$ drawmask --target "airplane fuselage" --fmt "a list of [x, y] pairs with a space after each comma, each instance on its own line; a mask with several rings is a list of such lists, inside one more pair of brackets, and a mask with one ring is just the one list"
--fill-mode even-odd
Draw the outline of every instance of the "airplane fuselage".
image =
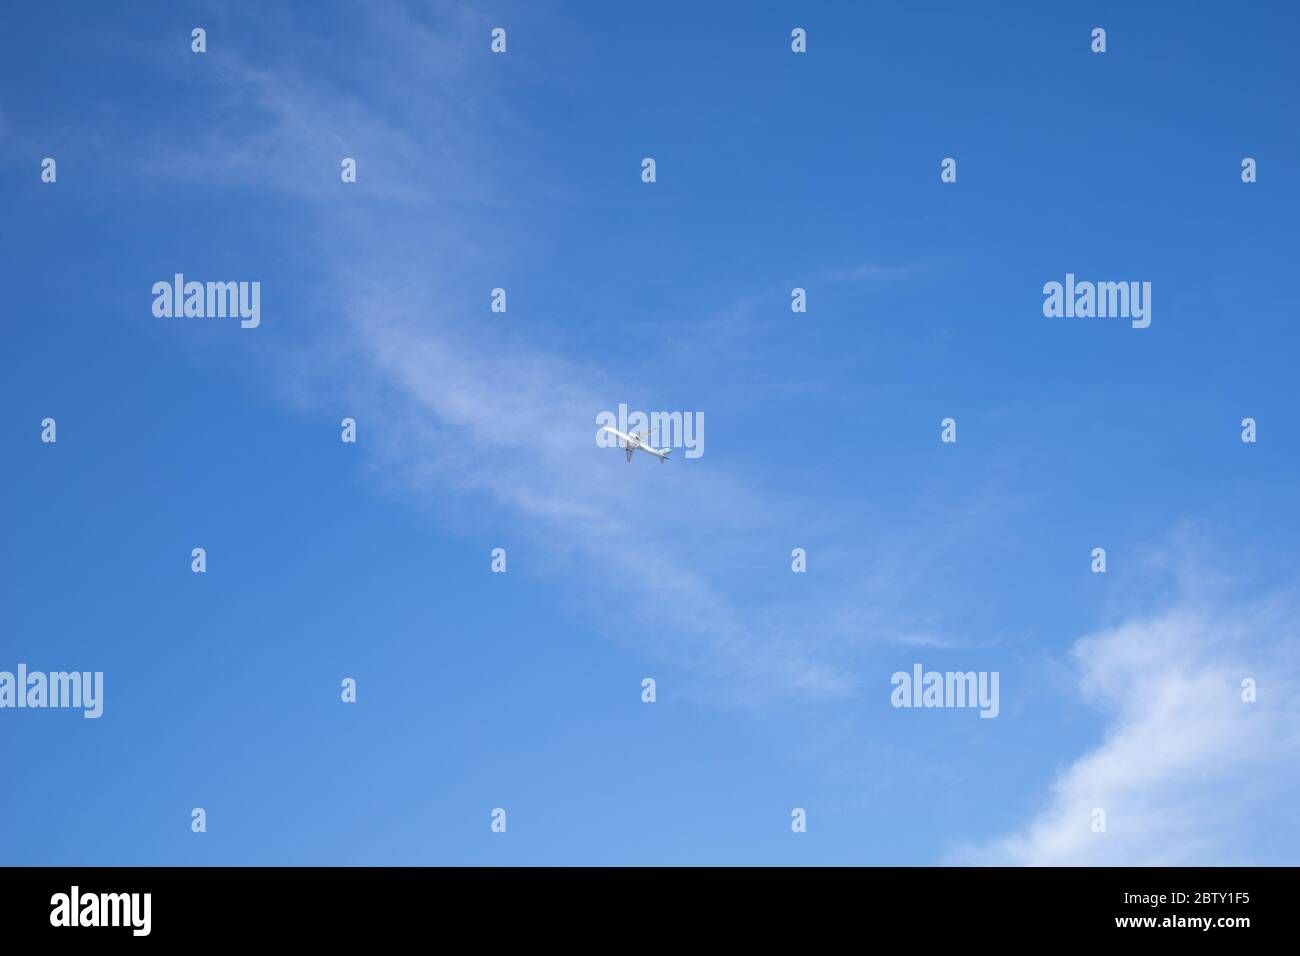
[[657, 449], [646, 443], [643, 437], [639, 435], [626, 433], [606, 425], [603, 430], [613, 435], [622, 442], [627, 454], [628, 463], [632, 461], [632, 453], [636, 450], [641, 450], [659, 459], [660, 463], [665, 462], [672, 449]]

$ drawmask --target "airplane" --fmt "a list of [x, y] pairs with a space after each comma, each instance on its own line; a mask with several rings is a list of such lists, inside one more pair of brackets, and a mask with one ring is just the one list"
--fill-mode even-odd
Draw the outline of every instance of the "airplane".
[[671, 453], [671, 448], [656, 449], [645, 442], [649, 435], [643, 430], [630, 435], [609, 426], [604, 426], [602, 430], [610, 433], [623, 441], [628, 463], [632, 461], [634, 451], [639, 449], [658, 458], [661, 464], [665, 462]]

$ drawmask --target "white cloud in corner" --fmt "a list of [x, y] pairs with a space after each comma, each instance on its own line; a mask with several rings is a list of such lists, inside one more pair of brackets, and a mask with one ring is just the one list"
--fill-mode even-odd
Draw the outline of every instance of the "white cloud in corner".
[[[1083, 697], [1114, 715], [1101, 743], [1057, 774], [1048, 805], [1016, 833], [954, 853], [951, 863], [1007, 865], [1215, 865], [1260, 863], [1261, 854], [1288, 853], [1294, 863], [1296, 848], [1260, 843], [1279, 807], [1293, 806], [1298, 783], [1295, 768], [1300, 751], [1300, 706], [1298, 702], [1297, 601], [1289, 594], [1251, 605], [1217, 608], [1190, 602], [1157, 616], [1137, 618], [1077, 641], [1073, 649]], [[1242, 679], [1250, 677], [1258, 683], [1258, 701], [1242, 702]], [[1106, 832], [1093, 832], [1093, 809], [1105, 810]]]

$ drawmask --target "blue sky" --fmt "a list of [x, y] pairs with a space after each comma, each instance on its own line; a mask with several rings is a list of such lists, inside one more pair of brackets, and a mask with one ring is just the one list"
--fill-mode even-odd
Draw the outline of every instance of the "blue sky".
[[[0, 36], [0, 136], [5, 284], [0, 669], [104, 671], [104, 717], [54, 710], [0, 710], [0, 748], [11, 771], [0, 799], [0, 862], [15, 864], [597, 864], [1296, 863], [1298, 650], [1295, 331], [1295, 10], [1203, 4], [823, 4], [477, 4], [60, 6], [6, 10]], [[705, 454], [660, 465], [595, 446], [596, 414], [619, 406], [704, 413]], [[153, 317], [151, 286], [180, 272], [193, 279], [261, 282], [261, 324]], [[914, 666], [1000, 673], [1001, 713], [890, 707], [890, 675]], [[1065, 277], [1152, 283], [1152, 323], [1043, 317], [1042, 286]], [[339, 441], [342, 417], [358, 420], [358, 444]], [[358, 680], [358, 703], [339, 701], [342, 677]], [[940, 420], [957, 419], [958, 443], [940, 443]], [[1107, 548], [1107, 574], [1090, 573], [1092, 548]], [[357, 158], [358, 182], [340, 182], [341, 158]], [[190, 573], [191, 548], [207, 549], [208, 572]], [[508, 290], [508, 313], [489, 311], [492, 288]], [[488, 51], [493, 27], [507, 29], [507, 53]], [[790, 312], [793, 287], [807, 288], [808, 313]], [[940, 183], [942, 158], [958, 160], [958, 182]], [[793, 27], [807, 29], [808, 53], [790, 52]], [[207, 810], [208, 832], [190, 832], [191, 808]], [[43, 418], [57, 419], [58, 443], [39, 441]], [[489, 831], [492, 808], [507, 809], [507, 833]], [[1258, 702], [1240, 701], [1241, 678], [1258, 681]], [[1090, 832], [1092, 808], [1107, 809], [1107, 833]], [[508, 573], [490, 573], [495, 547], [508, 550]], [[207, 53], [190, 52], [193, 27], [207, 29]], [[1107, 53], [1089, 52], [1095, 26], [1107, 29]], [[807, 549], [808, 572], [791, 573], [793, 547]], [[1258, 160], [1258, 183], [1240, 181], [1245, 156]], [[1256, 444], [1239, 440], [1245, 416], [1259, 422]], [[807, 810], [807, 833], [790, 832], [794, 807]]]

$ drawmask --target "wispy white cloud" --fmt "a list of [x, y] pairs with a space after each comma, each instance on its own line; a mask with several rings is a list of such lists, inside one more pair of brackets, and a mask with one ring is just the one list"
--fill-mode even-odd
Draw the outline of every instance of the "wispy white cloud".
[[[753, 701], [776, 693], [830, 698], [848, 693], [855, 682], [831, 608], [791, 621], [734, 595], [747, 544], [782, 527], [825, 527], [816, 507], [755, 487], [736, 471], [703, 459], [660, 466], [596, 447], [596, 415], [623, 402], [648, 411], [659, 409], [654, 381], [663, 374], [646, 355], [628, 357], [617, 369], [564, 357], [503, 322], [465, 322], [444, 270], [480, 266], [483, 254], [463, 243], [464, 211], [445, 201], [493, 195], [490, 166], [476, 163], [484, 148], [472, 141], [481, 121], [455, 104], [462, 93], [481, 105], [486, 93], [452, 74], [444, 74], [432, 112], [459, 122], [425, 125], [366, 109], [360, 94], [285, 67], [255, 67], [229, 54], [213, 72], [227, 105], [219, 122], [197, 149], [159, 150], [153, 164], [180, 180], [242, 182], [311, 201], [333, 192], [333, 202], [310, 202], [314, 222], [298, 224], [297, 234], [330, 277], [327, 298], [342, 321], [307, 346], [298, 338], [272, 362], [280, 391], [315, 409], [336, 405], [342, 395], [362, 426], [366, 448], [391, 488], [455, 526], [469, 510], [483, 518], [496, 508], [508, 533], [539, 544], [575, 602], [624, 602], [627, 612], [608, 614], [609, 637], [702, 678], [710, 696]], [[404, 183], [371, 194], [372, 205], [339, 202], [336, 171], [304, 185], [302, 169], [337, 170], [337, 154], [364, 142], [361, 181]], [[389, 71], [400, 74], [420, 44], [390, 51]], [[386, 35], [406, 35], [401, 24], [388, 23]], [[449, 124], [459, 131], [450, 145], [441, 129]], [[441, 257], [442, 270], [428, 267], [431, 250]], [[582, 575], [565, 575], [566, 564], [581, 564]], [[382, 90], [392, 77], [371, 76]], [[434, 176], [427, 165], [446, 156]]]
[[[544, 333], [487, 318], [485, 305], [454, 291], [464, 274], [511, 260], [521, 242], [500, 218], [481, 212], [523, 186], [503, 182], [495, 161], [503, 143], [529, 142], [505, 96], [495, 95], [480, 23], [460, 6], [442, 5], [437, 26], [388, 10], [378, 27], [362, 16], [357, 27], [381, 34], [385, 56], [330, 73], [338, 58], [316, 54], [311, 67], [278, 56], [272, 64], [226, 45], [202, 65], [217, 106], [189, 136], [165, 135], [146, 146], [150, 171], [189, 184], [229, 183], [300, 203], [289, 241], [325, 280], [321, 289], [299, 289], [294, 310], [325, 318], [277, 341], [274, 322], [258, 340], [259, 355], [278, 349], [269, 364], [276, 391], [305, 407], [334, 414], [342, 401], [362, 423], [366, 453], [387, 485], [453, 524], [497, 510], [510, 533], [538, 542], [554, 565], [582, 563], [582, 575], [567, 575], [575, 602], [627, 595], [635, 612], [612, 618], [610, 637], [701, 676], [710, 695], [752, 700], [778, 693], [834, 698], [853, 691], [864, 647], [879, 642], [941, 647], [953, 643], [930, 622], [909, 619], [906, 588], [924, 593], [924, 573], [898, 574], [894, 555], [922, 551], [926, 545], [891, 546], [883, 529], [871, 542], [845, 546], [836, 526], [865, 518], [867, 505], [854, 501], [830, 502], [758, 485], [738, 463], [675, 461], [667, 466], [633, 463], [595, 447], [596, 414], [620, 403], [655, 411], [675, 346], [615, 354], [616, 366], [571, 359], [544, 345]], [[809, 601], [798, 608], [773, 607], [744, 580], [755, 549], [786, 541], [792, 528], [800, 535], [772, 557], [776, 562], [796, 543], [818, 554], [822, 570], [803, 585]], [[690, 352], [740, 358], [752, 333], [752, 302], [694, 322]], [[343, 152], [359, 158], [359, 182], [345, 187], [338, 182], [338, 158]], [[924, 514], [904, 530], [911, 537], [928, 541]], [[714, 376], [697, 363], [689, 368], [697, 380]], [[402, 95], [412, 82], [422, 83], [420, 96]], [[931, 527], [937, 541], [953, 532]], [[299, 40], [313, 49], [309, 29]]]
[[853, 682], [848, 673], [819, 654], [817, 624], [785, 626], [736, 604], [707, 574], [694, 570], [705, 536], [711, 542], [706, 567], [725, 567], [736, 547], [727, 540], [790, 518], [797, 505], [759, 493], [725, 470], [682, 461], [659, 467], [648, 460], [627, 464], [620, 453], [595, 448], [596, 414], [621, 400], [604, 371], [532, 348], [508, 352], [498, 335], [479, 333], [470, 340], [443, 325], [430, 330], [422, 293], [410, 288], [400, 295], [361, 296], [349, 306], [364, 374], [384, 382], [385, 390], [370, 419], [382, 423], [383, 456], [415, 493], [453, 487], [466, 494], [485, 494], [512, 514], [511, 528], [579, 559], [586, 568], [573, 597], [588, 601], [612, 596], [628, 604], [629, 613], [612, 615], [617, 635], [641, 639], [640, 649], [689, 669], [732, 678], [736, 695], [785, 690], [821, 696], [845, 693]]
[[[953, 862], [1024, 865], [1210, 865], [1257, 862], [1267, 854], [1252, 826], [1261, 808], [1296, 799], [1295, 765], [1300, 755], [1300, 626], [1300, 604], [1290, 592], [1240, 604], [1212, 595], [1203, 580], [1188, 598], [1160, 614], [1134, 617], [1078, 641], [1072, 649], [1080, 694], [1110, 716], [1103, 740], [1058, 773], [1043, 808], [1022, 828], [1002, 838], [954, 853]], [[1242, 700], [1242, 679], [1257, 680], [1259, 700], [1251, 704]], [[1093, 832], [1094, 809], [1105, 810], [1105, 832]]]

